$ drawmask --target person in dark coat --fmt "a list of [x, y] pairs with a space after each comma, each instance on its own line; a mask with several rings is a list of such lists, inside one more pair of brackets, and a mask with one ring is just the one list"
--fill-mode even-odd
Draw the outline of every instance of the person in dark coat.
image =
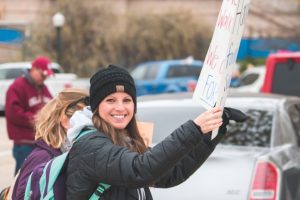
[[[31, 173], [35, 167], [39, 165], [47, 162], [53, 158], [61, 154], [66, 150], [68, 150], [68, 145], [66, 133], [69, 126], [69, 119], [75, 111], [83, 109], [89, 102], [85, 100], [89, 97], [87, 92], [79, 89], [67, 88], [58, 94], [58, 96], [48, 102], [41, 110], [38, 114], [35, 121], [36, 133], [35, 140], [36, 138], [35, 148], [27, 158], [23, 164], [21, 168], [13, 190], [12, 199], [17, 200], [23, 200], [27, 181]], [[65, 194], [63, 190], [56, 190], [60, 198], [56, 199], [65, 199]]]
[[[189, 120], [183, 124], [161, 142], [150, 149], [146, 146], [137, 128], [137, 124], [135, 116], [136, 109], [136, 90], [134, 81], [129, 73], [125, 69], [111, 65], [106, 68], [101, 69], [92, 76], [90, 80], [90, 106], [93, 113], [92, 120], [97, 132], [84, 136], [74, 143], [69, 153], [69, 158], [67, 167], [66, 196], [66, 200], [84, 200], [89, 199], [96, 189], [99, 183], [103, 183], [111, 185], [101, 196], [101, 199], [118, 200], [128, 200], [132, 199], [145, 200], [151, 200], [152, 198], [149, 187], [154, 187], [167, 188], [180, 184], [189, 178], [205, 161], [213, 151], [220, 138], [225, 134], [228, 121], [230, 116], [223, 115], [225, 121], [222, 120], [222, 110], [217, 107], [200, 114], [195, 120]], [[211, 141], [210, 137], [211, 131], [219, 127], [219, 135]]]

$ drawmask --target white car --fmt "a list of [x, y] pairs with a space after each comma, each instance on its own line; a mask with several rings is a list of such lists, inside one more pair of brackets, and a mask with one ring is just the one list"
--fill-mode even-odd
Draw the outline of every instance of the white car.
[[239, 81], [239, 86], [235, 88], [229, 88], [233, 91], [240, 92], [260, 92], [262, 86], [265, 78], [266, 70], [265, 66], [255, 66], [257, 67], [252, 67], [245, 70], [242, 74]]
[[[299, 146], [300, 140], [300, 98], [296, 97], [261, 94], [245, 94], [229, 95], [225, 105], [242, 110], [250, 117], [243, 123], [230, 123], [228, 127], [228, 132], [221, 144], [217, 145], [216, 149], [208, 159], [190, 178], [180, 185], [172, 188], [163, 189], [153, 188], [152, 190], [153, 198], [161, 200], [181, 200], [185, 199], [190, 200], [268, 200], [300, 200], [300, 150]], [[194, 119], [204, 108], [192, 101], [191, 94], [180, 94], [179, 93], [142, 97], [138, 98], [138, 120], [145, 122], [154, 122], [154, 127], [153, 144], [157, 143], [167, 136], [181, 124], [190, 119]]]

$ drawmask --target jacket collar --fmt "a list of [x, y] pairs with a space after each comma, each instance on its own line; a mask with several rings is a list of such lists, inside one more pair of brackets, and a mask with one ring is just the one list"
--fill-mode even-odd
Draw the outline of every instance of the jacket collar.
[[55, 156], [59, 156], [61, 153], [60, 149], [56, 149], [49, 146], [42, 140], [37, 140], [35, 144], [37, 148], [38, 147], [45, 150], [54, 157]]

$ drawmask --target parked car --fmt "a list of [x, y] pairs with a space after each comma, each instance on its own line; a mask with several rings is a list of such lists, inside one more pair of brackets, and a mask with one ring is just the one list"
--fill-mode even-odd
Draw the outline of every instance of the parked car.
[[188, 90], [187, 83], [192, 80], [197, 80], [200, 74], [202, 68], [203, 62], [199, 60], [195, 60], [191, 58], [189, 58], [182, 60], [168, 60], [147, 62], [139, 64], [131, 73], [135, 81], [138, 95], [152, 94], [167, 93], [182, 92]]
[[299, 88], [300, 82], [300, 52], [277, 52], [279, 53], [270, 54], [266, 61], [266, 77], [263, 84], [262, 88], [262, 92], [267, 93], [273, 93], [300, 96], [300, 86]]
[[[64, 73], [63, 69], [61, 68], [59, 64], [55, 63], [51, 63], [49, 67], [53, 70], [54, 74], [45, 81], [45, 83], [48, 87], [51, 94], [54, 96], [60, 91], [65, 88], [70, 87], [75, 87], [85, 89], [89, 88], [89, 79], [78, 79], [76, 74], [70, 73]], [[1, 90], [0, 99], [0, 116], [4, 115], [5, 100], [6, 96], [6, 92], [8, 88], [14, 80], [16, 78], [22, 75], [23, 73], [31, 68], [31, 62], [13, 62], [9, 63], [0, 64], [0, 92]]]
[[238, 82], [239, 82], [237, 87], [236, 87], [230, 89], [237, 92], [260, 92], [265, 78], [266, 68], [263, 64], [262, 66], [257, 66], [246, 69], [241, 75], [241, 76]]
[[[295, 200], [300, 199], [300, 150], [299, 146], [300, 140], [300, 98], [297, 97], [266, 94], [253, 94], [245, 93], [241, 94], [230, 94], [225, 105], [243, 110], [249, 117], [245, 123], [237, 123], [231, 122], [228, 126], [227, 135], [204, 164], [187, 180], [182, 184], [172, 188], [164, 189], [152, 188], [153, 198], [163, 200], [180, 200], [184, 199], [193, 200], [203, 199], [208, 200], [256, 200], [260, 199], [269, 200]], [[154, 144], [160, 141], [173, 131], [179, 124], [183, 123], [189, 119], [194, 119], [204, 108], [192, 101], [192, 94], [188, 93], [179, 93], [175, 94], [171, 94], [144, 96], [138, 98], [138, 120], [146, 122], [154, 122], [154, 128], [153, 142]]]

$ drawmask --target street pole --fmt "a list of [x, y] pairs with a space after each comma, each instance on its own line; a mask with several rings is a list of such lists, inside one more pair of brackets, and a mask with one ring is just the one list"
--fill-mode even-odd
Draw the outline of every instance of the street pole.
[[57, 31], [56, 38], [56, 53], [57, 63], [60, 64], [61, 64], [61, 60], [62, 48], [61, 33], [61, 27], [56, 27], [56, 33]]
[[61, 30], [65, 22], [65, 18], [64, 15], [59, 12], [57, 12], [53, 17], [52, 19], [53, 25], [56, 29], [56, 60], [58, 64], [61, 64], [62, 58], [62, 41]]

